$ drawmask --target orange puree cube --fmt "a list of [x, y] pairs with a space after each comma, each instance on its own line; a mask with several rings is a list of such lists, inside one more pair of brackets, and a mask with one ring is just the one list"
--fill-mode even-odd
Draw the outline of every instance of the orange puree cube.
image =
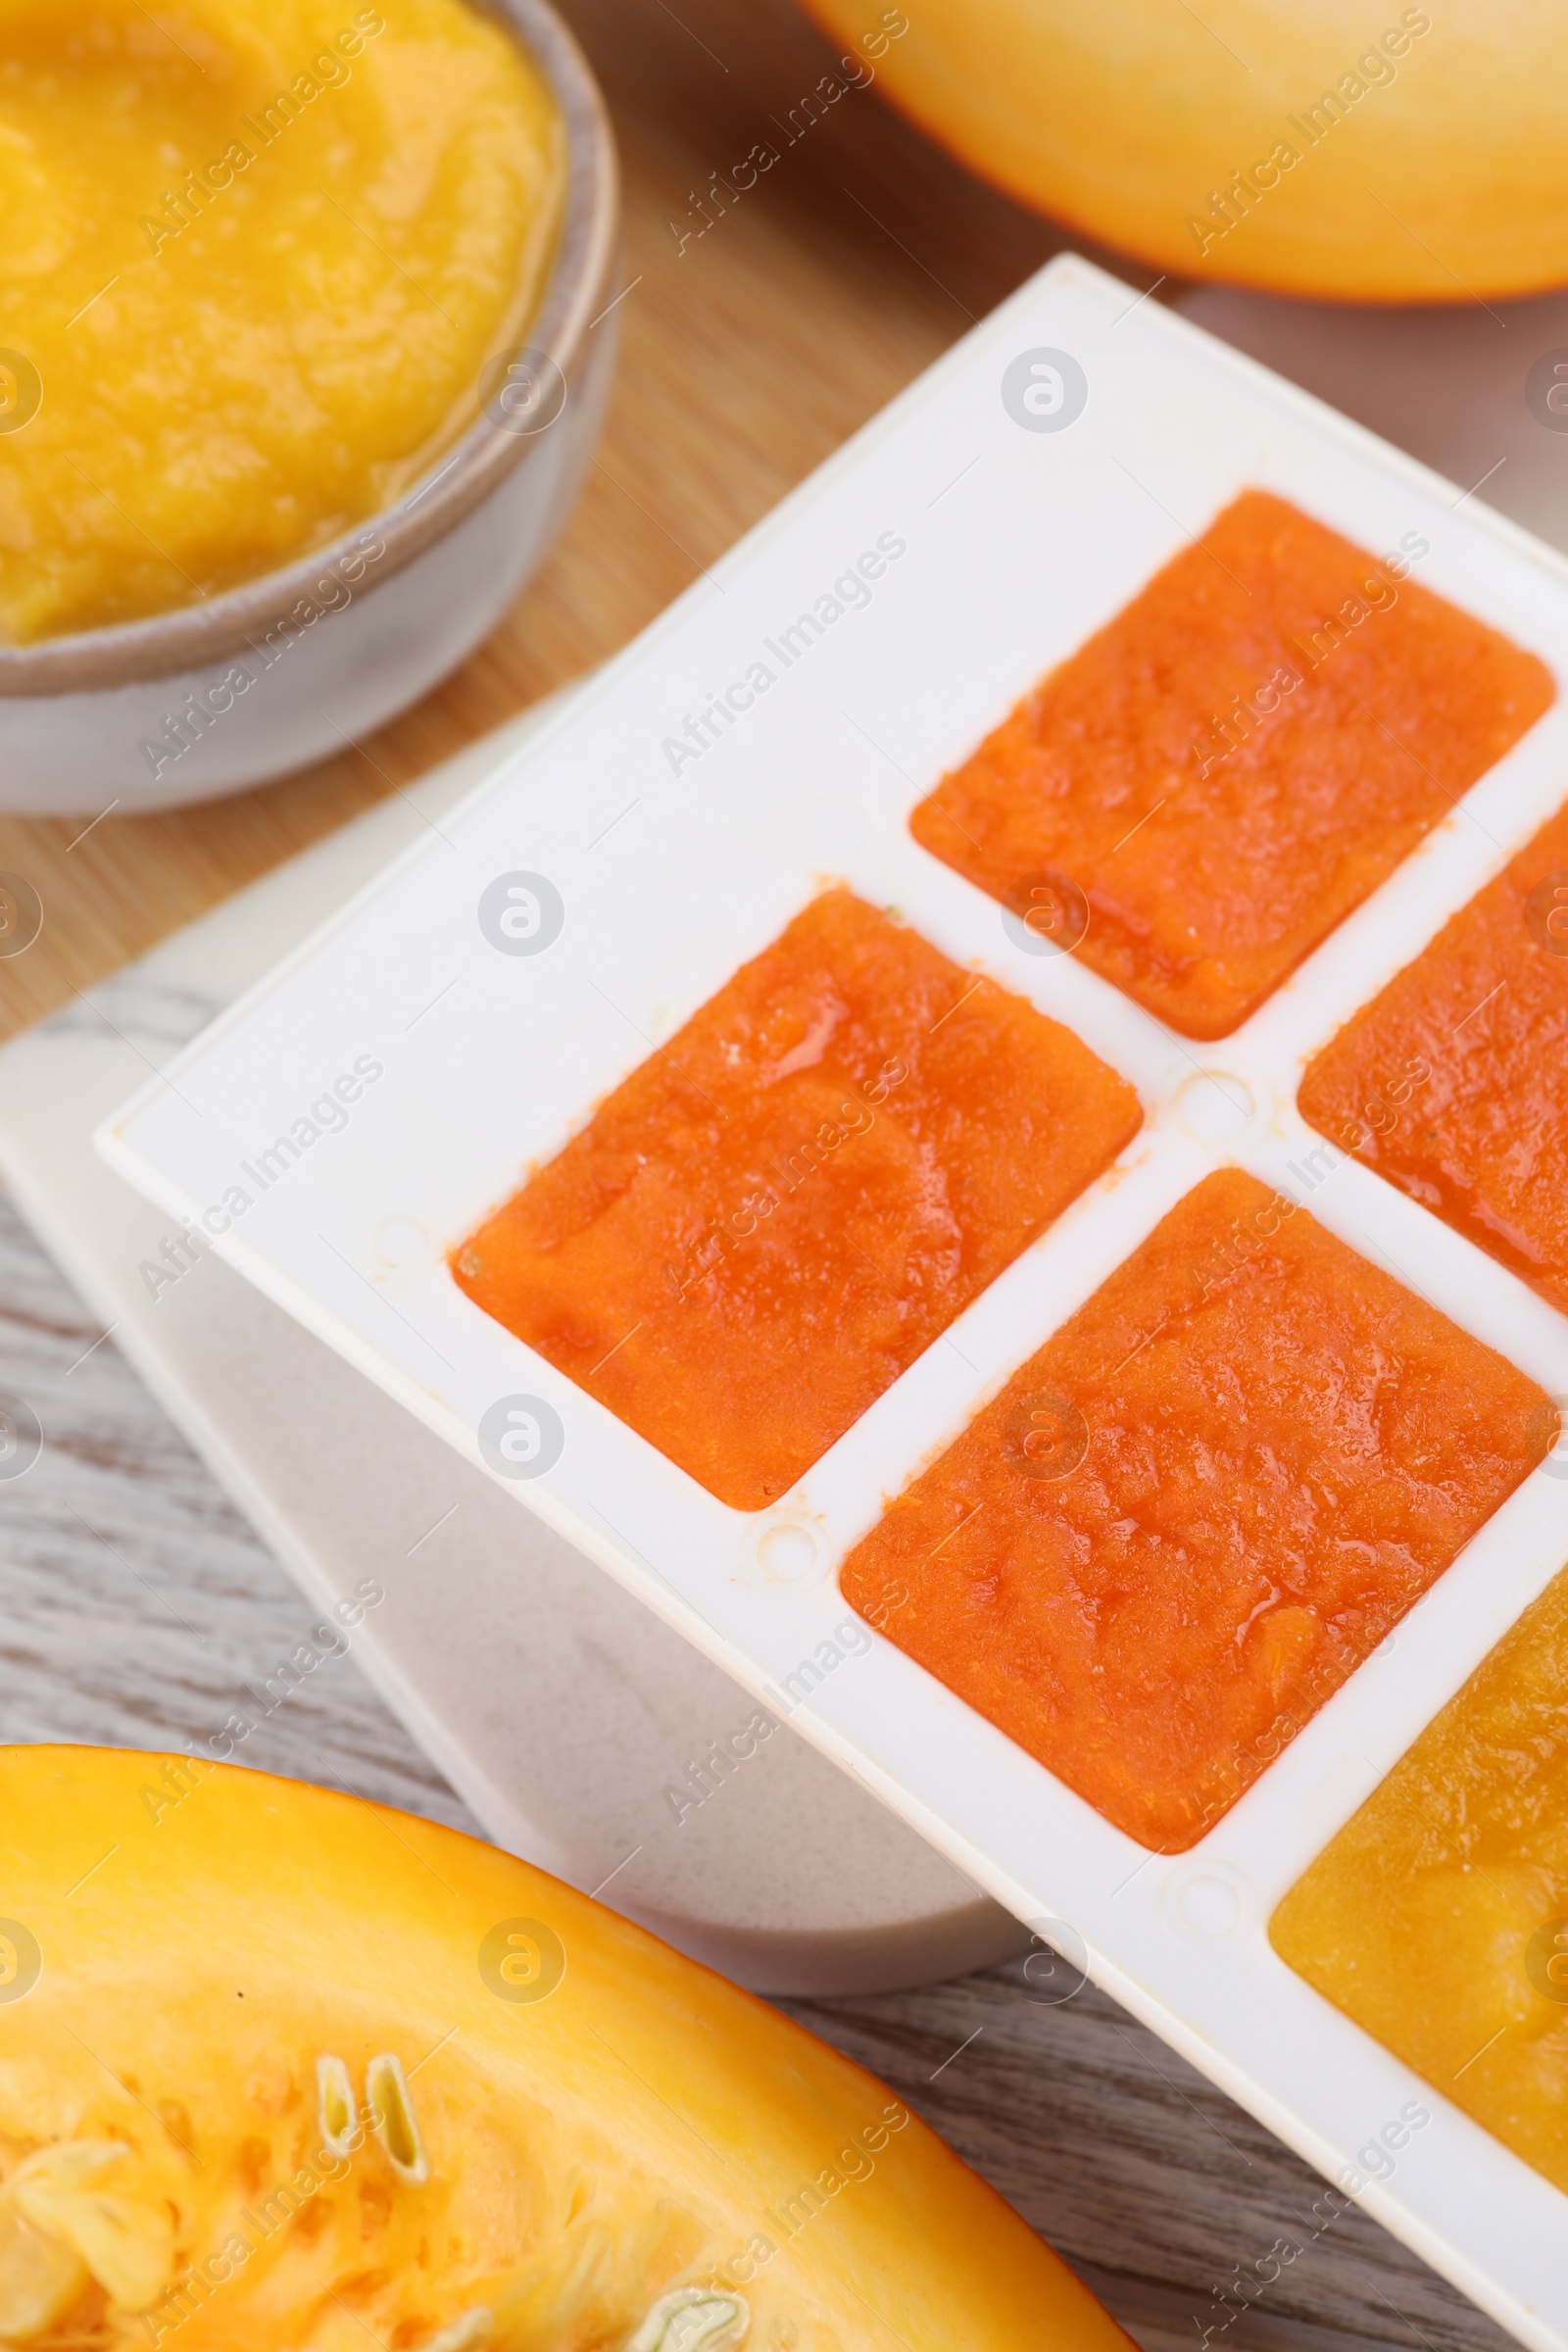
[[1310, 1064], [1299, 1093], [1299, 1106], [1308, 1122], [1460, 1231], [1568, 1313], [1568, 810], [1566, 807]]
[[781, 1495], [1115, 1155], [1142, 1124], [1136, 1092], [1065, 1029], [1014, 995], [958, 967], [920, 937], [841, 889], [822, 895], [602, 1103], [587, 1126], [455, 1253], [454, 1275], [469, 1297], [727, 1504], [756, 1511]]
[[1049, 934], [1063, 876], [1088, 902], [1080, 957], [1178, 1031], [1205, 1040], [1232, 1032], [1394, 868], [1554, 700], [1552, 676], [1539, 660], [1409, 579], [1406, 554], [1379, 562], [1277, 497], [1251, 490], [1238, 499], [1113, 619], [1042, 682], [912, 815], [912, 832], [924, 847]]
[[1272, 1943], [1285, 1960], [1353, 2020], [1557, 2186], [1568, 2191], [1568, 1577], [1555, 1578], [1287, 1895], [1269, 1925]]
[[1129, 1835], [1160, 1852], [1190, 1848], [1366, 1656], [1555, 1441], [1556, 1412], [1532, 1381], [1248, 1174], [1227, 1168], [1204, 1179], [890, 1509], [841, 1571], [846, 1598], [892, 1640]]

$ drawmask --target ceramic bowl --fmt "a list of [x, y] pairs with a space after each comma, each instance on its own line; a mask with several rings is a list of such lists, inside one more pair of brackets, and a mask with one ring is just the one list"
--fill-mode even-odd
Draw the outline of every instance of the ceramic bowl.
[[208, 600], [143, 620], [0, 650], [0, 810], [54, 816], [144, 811], [238, 791], [339, 750], [415, 701], [472, 651], [541, 563], [578, 491], [600, 426], [614, 360], [619, 234], [618, 177], [613, 142], [601, 95], [579, 47], [546, 0], [494, 0], [493, 10], [527, 49], [553, 89], [566, 126], [567, 183], [559, 250], [524, 349], [491, 358], [484, 410], [470, 429], [387, 510], [289, 564]]

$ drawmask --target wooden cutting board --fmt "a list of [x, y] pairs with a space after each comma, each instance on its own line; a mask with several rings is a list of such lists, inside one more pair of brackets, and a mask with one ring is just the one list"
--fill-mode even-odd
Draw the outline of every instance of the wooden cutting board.
[[[562, 0], [611, 100], [625, 172], [627, 237], [622, 364], [606, 434], [583, 498], [541, 575], [480, 651], [425, 700], [355, 749], [267, 788], [186, 810], [92, 824], [0, 817], [0, 869], [23, 874], [44, 899], [45, 932], [27, 955], [0, 965], [0, 1037], [25, 1026], [209, 906], [621, 646], [839, 443], [1063, 243], [1062, 234], [973, 180], [894, 117], [873, 87], [850, 91], [816, 120], [801, 103], [833, 62], [833, 52], [786, 0]], [[715, 188], [760, 140], [780, 158], [740, 200]]]

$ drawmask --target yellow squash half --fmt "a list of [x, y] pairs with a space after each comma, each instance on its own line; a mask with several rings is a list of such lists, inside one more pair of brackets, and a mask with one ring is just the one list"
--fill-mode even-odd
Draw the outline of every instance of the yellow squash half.
[[1128, 2352], [1123, 2332], [1032, 2231], [883, 2085], [760, 2003], [563, 1885], [481, 1842], [358, 1800], [235, 1768], [79, 1747], [0, 1748], [0, 2348], [176, 2346], [179, 2352]]
[[874, 79], [933, 138], [1014, 196], [1171, 275], [1220, 278], [1303, 295], [1358, 301], [1448, 303], [1537, 291], [1568, 280], [1568, 12], [1555, 0], [804, 0], [844, 52], [850, 79]]

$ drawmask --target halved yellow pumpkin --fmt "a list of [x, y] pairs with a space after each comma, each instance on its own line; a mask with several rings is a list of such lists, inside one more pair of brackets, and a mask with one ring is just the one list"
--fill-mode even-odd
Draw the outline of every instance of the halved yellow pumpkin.
[[1123, 2332], [1032, 2231], [885, 2087], [770, 2009], [554, 1879], [462, 1835], [355, 1799], [236, 1768], [81, 1747], [0, 1748], [0, 2346], [328, 2352], [1128, 2352]]
[[932, 137], [1013, 196], [1163, 271], [1347, 301], [1448, 303], [1533, 292], [1568, 281], [1568, 13], [1553, 0], [1445, 0], [1443, 7], [1354, 0], [803, 0], [845, 56], [839, 82], [876, 83]]

